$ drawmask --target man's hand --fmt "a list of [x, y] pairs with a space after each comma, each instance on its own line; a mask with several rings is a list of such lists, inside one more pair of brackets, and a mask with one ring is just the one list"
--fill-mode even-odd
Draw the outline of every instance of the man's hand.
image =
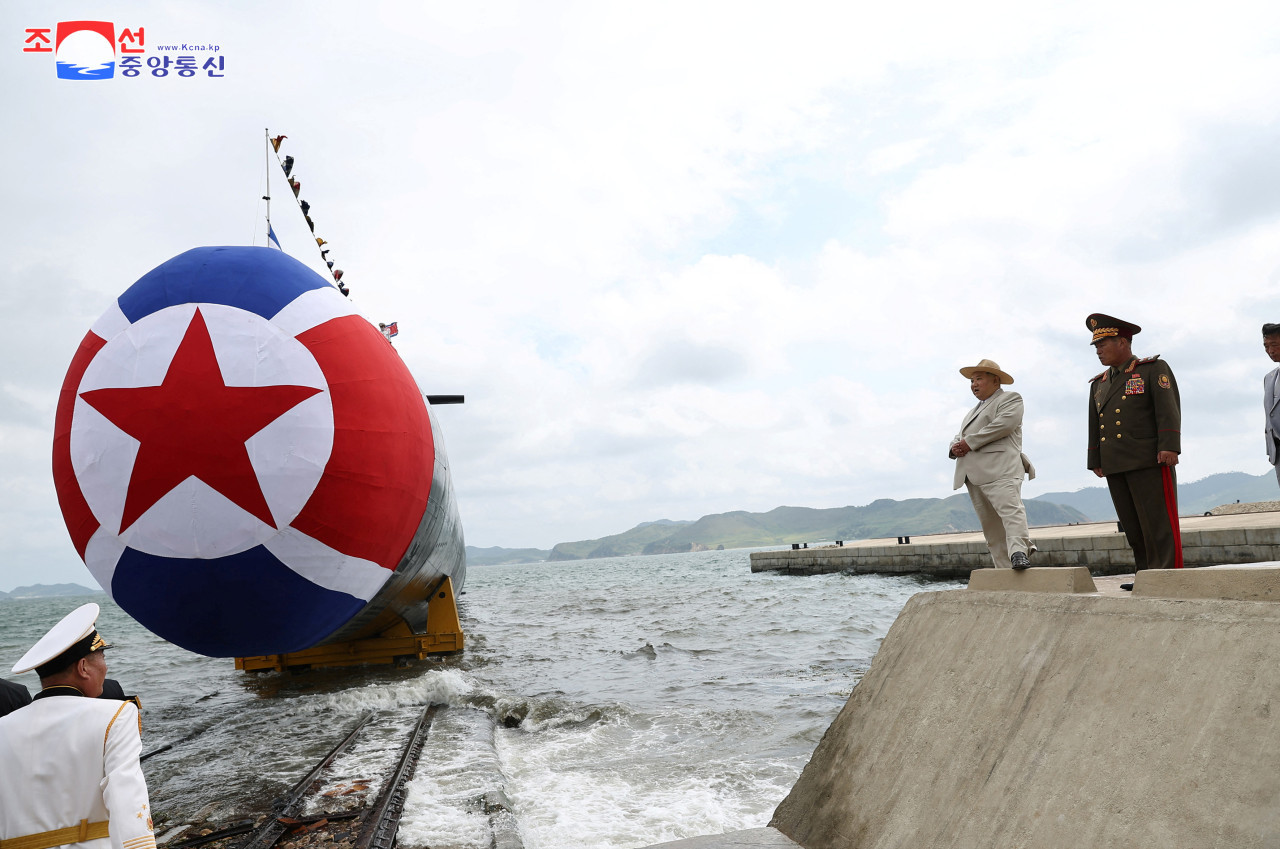
[[1179, 456], [1176, 452], [1170, 451], [1159, 451], [1157, 457], [1157, 462], [1161, 465], [1174, 466], [1178, 464], [1179, 460]]
[[1104, 477], [1103, 469], [1099, 468], [1094, 468], [1093, 471], [1096, 476], [1100, 478]]
[[962, 439], [953, 445], [950, 452], [956, 457], [962, 457], [968, 454], [972, 450], [964, 439]]

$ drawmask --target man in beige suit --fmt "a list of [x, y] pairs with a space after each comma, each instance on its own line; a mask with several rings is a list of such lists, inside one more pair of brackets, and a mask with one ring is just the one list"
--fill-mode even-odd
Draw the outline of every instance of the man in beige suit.
[[1033, 479], [1035, 470], [1021, 451], [1023, 404], [1020, 394], [1003, 390], [1002, 385], [1012, 385], [1014, 379], [991, 360], [983, 359], [976, 366], [960, 368], [961, 375], [970, 380], [971, 391], [980, 401], [964, 418], [959, 432], [951, 442], [948, 456], [956, 461], [953, 489], [966, 485], [996, 568], [1026, 569], [1035, 548], [1030, 541], [1026, 514], [1020, 493], [1024, 474]]

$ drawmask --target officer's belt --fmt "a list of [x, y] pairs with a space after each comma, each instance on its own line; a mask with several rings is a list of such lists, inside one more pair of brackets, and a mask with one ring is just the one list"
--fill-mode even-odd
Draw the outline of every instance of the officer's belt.
[[24, 836], [0, 840], [0, 849], [52, 849], [56, 847], [109, 836], [108, 821], [90, 822], [86, 819], [82, 819], [78, 826], [52, 830]]

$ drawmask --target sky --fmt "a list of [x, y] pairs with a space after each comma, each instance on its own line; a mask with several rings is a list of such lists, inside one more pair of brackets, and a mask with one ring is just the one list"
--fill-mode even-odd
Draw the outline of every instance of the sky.
[[[1261, 323], [1280, 320], [1280, 5], [1232, 0], [1178, 13], [1157, 2], [427, 2], [113, 2], [9, 0], [0, 6], [0, 74], [8, 119], [0, 141], [5, 197], [0, 224], [9, 277], [0, 295], [0, 513], [0, 587], [93, 580], [71, 546], [52, 483], [50, 459], [55, 400], [72, 355], [91, 324], [143, 273], [193, 246], [264, 244], [265, 130], [282, 135], [316, 223], [365, 317], [398, 323], [397, 349], [427, 394], [466, 394], [466, 404], [438, 408], [468, 545], [538, 548], [620, 532], [641, 522], [783, 506], [830, 507], [952, 494], [946, 447], [973, 399], [958, 369], [989, 357], [1013, 375], [1026, 403], [1024, 447], [1039, 471], [1024, 496], [1100, 485], [1085, 465], [1087, 381], [1100, 370], [1083, 322], [1097, 310], [1141, 324], [1134, 351], [1167, 359], [1183, 397], [1183, 482], [1226, 471], [1263, 472]], [[59, 81], [51, 55], [23, 52], [29, 29], [85, 18], [143, 30], [146, 58], [165, 45], [217, 45], [225, 74]], [[319, 265], [299, 212], [277, 186], [271, 215], [286, 252]]]

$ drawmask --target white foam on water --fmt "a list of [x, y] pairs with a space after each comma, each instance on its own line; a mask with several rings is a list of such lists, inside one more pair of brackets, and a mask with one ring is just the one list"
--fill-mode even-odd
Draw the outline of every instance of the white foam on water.
[[463, 705], [475, 688], [474, 680], [462, 672], [452, 669], [430, 670], [415, 678], [391, 683], [377, 683], [343, 690], [325, 695], [309, 703], [307, 707], [310, 711], [352, 714], [410, 706], [436, 704]]
[[438, 712], [423, 747], [414, 777], [408, 786], [404, 811], [397, 840], [404, 847], [431, 847], [435, 849], [489, 849], [491, 842], [490, 825], [484, 802], [486, 796], [502, 789], [503, 781], [493, 743], [493, 719], [483, 712], [465, 709], [448, 709]]
[[597, 723], [589, 729], [546, 727], [540, 731], [502, 729], [497, 733], [497, 749], [527, 849], [560, 849], [571, 846], [586, 849], [621, 849], [707, 834], [764, 826], [798, 772], [792, 765], [761, 775], [760, 764], [740, 764], [708, 750], [705, 734], [688, 734], [688, 717], [674, 715], [645, 718], [638, 722], [617, 718]]

